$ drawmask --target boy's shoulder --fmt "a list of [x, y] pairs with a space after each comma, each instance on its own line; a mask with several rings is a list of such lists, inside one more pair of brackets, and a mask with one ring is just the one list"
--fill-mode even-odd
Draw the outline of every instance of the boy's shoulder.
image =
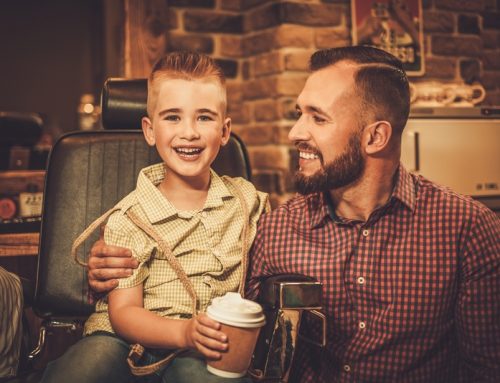
[[252, 183], [244, 178], [240, 177], [232, 177], [223, 175], [225, 176], [219, 176], [232, 195], [236, 197], [241, 193], [247, 204], [252, 208], [255, 204], [262, 205], [267, 211], [268, 199], [268, 194], [264, 192], [258, 191]]

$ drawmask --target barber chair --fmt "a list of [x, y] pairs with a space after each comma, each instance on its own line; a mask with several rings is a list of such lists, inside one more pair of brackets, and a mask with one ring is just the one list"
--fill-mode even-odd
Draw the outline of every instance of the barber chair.
[[[102, 119], [104, 131], [79, 131], [66, 134], [55, 143], [49, 157], [44, 196], [36, 289], [32, 306], [37, 315], [43, 318], [38, 345], [28, 357], [33, 360], [43, 351], [45, 339], [50, 332], [62, 328], [69, 332], [81, 332], [81, 324], [93, 310], [89, 297], [86, 269], [76, 264], [70, 256], [70, 250], [74, 239], [92, 222], [134, 188], [139, 169], [161, 161], [155, 149], [147, 146], [140, 128], [140, 118], [146, 113], [146, 80], [132, 80], [112, 79], [105, 83], [102, 95]], [[271, 381], [286, 381], [291, 363], [301, 317], [304, 311], [321, 309], [321, 284], [307, 278], [295, 276], [291, 279], [287, 277], [278, 277], [268, 281], [262, 295], [267, 318], [267, 324], [259, 341], [260, 356], [254, 358], [256, 363], [252, 370], [256, 379], [272, 378]], [[213, 166], [218, 173], [250, 179], [250, 166], [244, 145], [236, 135], [232, 134], [228, 144], [222, 148]], [[80, 259], [87, 257], [92, 245], [97, 239], [98, 234], [94, 233], [81, 247], [78, 255]], [[41, 377], [39, 372], [11, 382], [36, 382]], [[269, 345], [274, 346], [271, 353]], [[279, 356], [286, 353], [286, 358]]]

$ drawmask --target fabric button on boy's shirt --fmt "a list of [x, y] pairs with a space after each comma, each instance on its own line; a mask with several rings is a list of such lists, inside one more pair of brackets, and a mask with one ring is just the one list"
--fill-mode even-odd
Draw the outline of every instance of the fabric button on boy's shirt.
[[[108, 221], [105, 232], [105, 240], [107, 244], [130, 248], [140, 264], [132, 276], [119, 280], [119, 288], [128, 288], [143, 283], [144, 297], [144, 307], [162, 316], [177, 318], [192, 314], [191, 299], [161, 250], [151, 238], [131, 223], [125, 213], [129, 208], [143, 220], [151, 223], [157, 232], [164, 240], [192, 282], [199, 299], [199, 309], [204, 310], [213, 298], [229, 291], [237, 291], [241, 277], [241, 263], [242, 251], [240, 237], [244, 220], [241, 204], [235, 194], [232, 184], [212, 171], [210, 186], [205, 204], [201, 212], [180, 212], [162, 195], [157, 186], [166, 175], [162, 163], [143, 169], [139, 175], [135, 192], [120, 202], [121, 211], [113, 214]], [[255, 237], [257, 220], [268, 205], [267, 194], [256, 191], [253, 185], [241, 178], [232, 179], [243, 195], [250, 214], [250, 241]], [[85, 334], [100, 330], [112, 332], [107, 312], [106, 300], [100, 300], [96, 306], [96, 312], [90, 316], [85, 326]], [[217, 257], [213, 250], [217, 246]]]

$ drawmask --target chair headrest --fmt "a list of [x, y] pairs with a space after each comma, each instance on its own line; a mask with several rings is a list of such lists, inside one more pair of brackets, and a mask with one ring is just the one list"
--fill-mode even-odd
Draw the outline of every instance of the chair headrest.
[[111, 78], [105, 82], [101, 96], [102, 124], [105, 129], [141, 129], [141, 118], [146, 116], [147, 94], [147, 79], [133, 79]]
[[31, 113], [25, 113], [0, 111], [0, 146], [10, 146], [14, 145], [27, 146], [32, 146], [38, 141], [42, 133], [43, 121], [39, 114]]

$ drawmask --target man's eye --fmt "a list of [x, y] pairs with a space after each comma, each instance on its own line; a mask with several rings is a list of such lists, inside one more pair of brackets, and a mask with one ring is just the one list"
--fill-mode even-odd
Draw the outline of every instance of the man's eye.
[[207, 115], [201, 115], [197, 118], [201, 121], [213, 121], [213, 118], [211, 116]]
[[323, 118], [317, 115], [313, 115], [313, 120], [317, 123], [324, 123], [326, 120]]
[[299, 110], [295, 110], [295, 118], [298, 119], [302, 116], [302, 112]]
[[180, 121], [180, 117], [177, 115], [166, 115], [164, 119], [168, 121], [176, 122]]

